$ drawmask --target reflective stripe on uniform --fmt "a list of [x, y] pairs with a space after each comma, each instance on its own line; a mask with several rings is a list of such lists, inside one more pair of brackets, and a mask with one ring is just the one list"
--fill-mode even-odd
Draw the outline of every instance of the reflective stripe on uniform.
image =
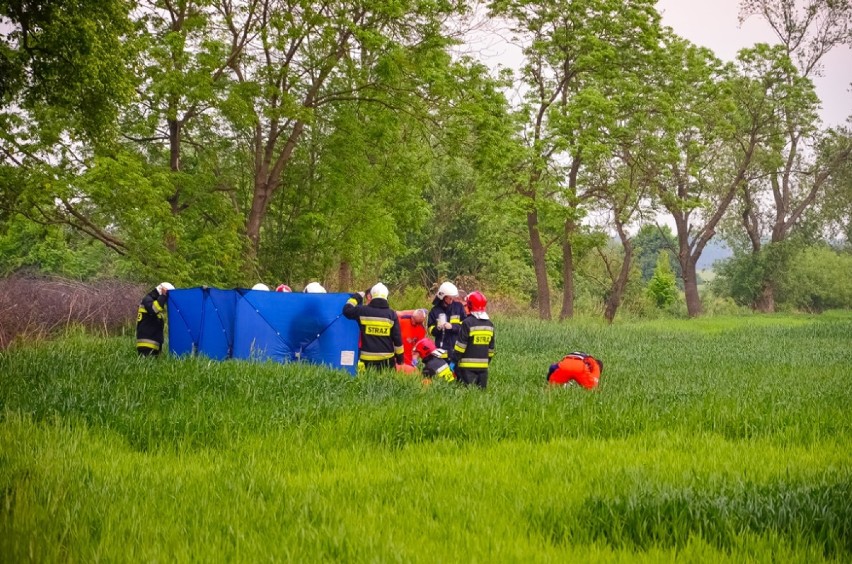
[[390, 359], [394, 357], [396, 353], [390, 352], [373, 352], [361, 351], [360, 359], [366, 361], [377, 361]]
[[470, 336], [479, 335], [486, 335], [492, 336], [494, 331], [492, 327], [488, 326], [472, 326], [470, 329]]
[[455, 380], [455, 376], [448, 366], [445, 364], [443, 368], [435, 375], [442, 378], [448, 382]]
[[160, 350], [160, 343], [152, 340], [144, 339], [137, 339], [137, 347], [150, 348], [156, 350]]
[[488, 359], [468, 358], [463, 358], [458, 362], [458, 367], [463, 368], [488, 368], [489, 364]]
[[376, 317], [361, 316], [359, 319], [364, 328], [364, 334], [369, 335], [389, 337], [394, 324], [393, 320], [391, 319]]

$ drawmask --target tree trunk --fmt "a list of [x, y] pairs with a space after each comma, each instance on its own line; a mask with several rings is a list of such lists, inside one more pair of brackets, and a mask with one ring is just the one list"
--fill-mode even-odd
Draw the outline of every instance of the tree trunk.
[[342, 260], [339, 265], [338, 271], [337, 290], [341, 292], [349, 292], [353, 290], [353, 284], [351, 264], [347, 260]]
[[758, 312], [765, 313], [775, 313], [774, 285], [771, 279], [767, 278], [762, 282], [760, 294], [757, 297], [755, 301], [755, 308]]
[[[560, 320], [573, 318], [574, 310], [574, 303], [575, 291], [573, 277], [574, 268], [572, 238], [576, 228], [574, 220], [569, 217], [564, 223], [563, 244], [563, 265], [562, 269], [563, 281], [563, 293], [562, 308], [560, 314]], [[568, 177], [568, 184], [570, 193], [573, 198], [576, 198], [577, 190], [577, 180], [582, 160], [578, 152], [573, 158]]]
[[246, 230], [246, 234], [250, 243], [249, 253], [251, 259], [256, 258], [259, 247], [261, 225], [265, 216], [271, 194], [271, 191], [265, 186], [256, 186], [253, 195], [251, 208], [247, 219]]
[[563, 291], [562, 308], [560, 314], [560, 320], [573, 319], [575, 290], [573, 280], [573, 273], [574, 269], [573, 260], [573, 248], [571, 240], [575, 226], [573, 221], [567, 220], [564, 227], [563, 256], [563, 264], [562, 268], [563, 280]]
[[687, 255], [681, 261], [687, 310], [689, 317], [699, 317], [702, 313], [702, 305], [700, 301], [697, 285], [696, 261], [692, 256]]
[[631, 241], [625, 237], [622, 237], [622, 243], [624, 250], [624, 256], [619, 275], [613, 283], [610, 294], [607, 300], [604, 315], [607, 322], [612, 323], [619, 307], [627, 284], [632, 263], [633, 247]]
[[176, 119], [168, 119], [169, 135], [170, 153], [169, 162], [171, 171], [175, 172], [180, 170], [180, 162], [181, 136], [180, 132], [181, 126], [180, 122]]
[[530, 250], [531, 250], [537, 284], [537, 301], [540, 319], [547, 320], [551, 319], [550, 297], [546, 265], [545, 249], [542, 243], [538, 227], [537, 211], [534, 210], [527, 213], [527, 222], [528, 226]]
[[246, 225], [246, 235], [250, 243], [249, 258], [253, 259], [257, 257], [260, 241], [260, 232], [271, 198], [280, 185], [280, 180], [304, 129], [304, 122], [298, 121], [294, 125], [292, 130], [281, 152], [276, 157], [274, 153], [275, 145], [274, 136], [270, 134], [270, 138], [264, 145], [258, 128], [255, 139], [255, 173], [253, 197], [251, 207]]
[[[168, 119], [170, 153], [169, 160], [169, 164], [171, 172], [176, 172], [180, 171], [181, 140], [181, 123], [176, 119]], [[177, 252], [177, 235], [173, 232], [167, 232], [165, 236], [165, 245], [171, 254]], [[179, 212], [179, 188], [176, 188], [175, 193], [171, 195], [168, 199], [172, 215], [177, 215]]]

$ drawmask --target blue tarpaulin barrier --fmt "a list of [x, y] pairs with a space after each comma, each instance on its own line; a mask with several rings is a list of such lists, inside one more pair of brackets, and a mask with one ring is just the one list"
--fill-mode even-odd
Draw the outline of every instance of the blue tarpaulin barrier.
[[341, 311], [350, 294], [341, 293], [319, 294], [271, 292], [242, 289], [224, 290], [213, 288], [192, 288], [170, 290], [168, 307], [169, 349], [176, 355], [201, 354], [219, 360], [231, 358], [288, 362], [301, 361], [343, 369], [355, 375], [358, 358], [358, 342], [359, 332], [357, 323], [342, 316]]

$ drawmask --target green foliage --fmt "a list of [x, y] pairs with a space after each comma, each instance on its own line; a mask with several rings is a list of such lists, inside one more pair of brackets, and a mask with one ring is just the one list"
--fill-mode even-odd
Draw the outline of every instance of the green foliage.
[[654, 273], [648, 283], [646, 291], [648, 295], [659, 309], [666, 308], [673, 304], [677, 296], [677, 289], [675, 277], [670, 264], [670, 255], [665, 251], [660, 251]]
[[[766, 171], [783, 161], [780, 131], [791, 124], [812, 137], [815, 98], [806, 74], [798, 75], [782, 48], [759, 45], [742, 53], [735, 68], [663, 30], [652, 0], [496, 1], [488, 4], [491, 15], [507, 18], [524, 47], [525, 63], [518, 78], [457, 54], [453, 26], [471, 11], [465, 2], [297, 2], [285, 9], [259, 13], [259, 4], [200, 2], [150, 3], [138, 11], [124, 1], [0, 1], [0, 14], [7, 26], [0, 45], [0, 273], [27, 267], [80, 279], [116, 274], [127, 278], [225, 286], [341, 278], [340, 285], [381, 278], [398, 287], [429, 288], [436, 280], [461, 278], [523, 303], [538, 296], [535, 272], [546, 273], [545, 289], [565, 288], [560, 244], [570, 240], [576, 253], [578, 302], [595, 312], [604, 297], [605, 265], [587, 254], [600, 240], [580, 226], [593, 207], [604, 207], [627, 225], [652, 184], [672, 189], [685, 178], [684, 197], [658, 192], [656, 203], [675, 212], [713, 212], [718, 188], [733, 164], [730, 145], [752, 117], [764, 140], [755, 157]], [[824, 201], [796, 225], [820, 234], [823, 220], [849, 231], [848, 175], [842, 158], [849, 132], [839, 129], [819, 137], [818, 161], [839, 160]], [[643, 276], [648, 280], [661, 240], [640, 241], [636, 244]], [[624, 303], [635, 314], [657, 315], [632, 279]], [[531, 258], [528, 222], [533, 213], [544, 251]], [[519, 79], [526, 83], [524, 103], [512, 112], [506, 98]], [[809, 309], [846, 301], [821, 298], [784, 298]]]
[[41, 273], [52, 274], [79, 280], [86, 280], [114, 276], [117, 270], [116, 257], [109, 254], [106, 248], [66, 227], [39, 225], [20, 216], [16, 216], [0, 224], [0, 276], [6, 276], [18, 270], [31, 270]]
[[660, 225], [644, 224], [632, 239], [635, 250], [635, 261], [642, 274], [642, 279], [645, 283], [650, 280], [655, 272], [661, 250], [668, 253], [671, 269], [679, 280], [683, 277], [680, 272], [681, 268], [676, 256], [677, 240], [675, 235], [667, 225]]
[[759, 255], [738, 253], [719, 266], [719, 275], [711, 284], [714, 295], [732, 298], [738, 305], [753, 306], [759, 298], [765, 279], [775, 280], [775, 296], [777, 306], [786, 309], [818, 312], [834, 308], [850, 308], [850, 285], [840, 282], [850, 275], [850, 258], [848, 254], [840, 252], [824, 245], [805, 246], [793, 239], [781, 244], [767, 245]]
[[[821, 229], [829, 238], [845, 240], [848, 246], [852, 240], [852, 159], [849, 152], [852, 147], [852, 132], [847, 128], [839, 128], [835, 130], [830, 130], [820, 137], [817, 147], [820, 162], [830, 163], [836, 160], [836, 166], [827, 180], [824, 199], [813, 209], [813, 214], [818, 217]], [[847, 156], [843, 158], [844, 148], [847, 152]]]
[[121, 106], [129, 102], [133, 94], [132, 60], [135, 54], [135, 44], [132, 33], [133, 27], [129, 18], [130, 4], [119, 0], [41, 1], [37, 0], [5, 1], [0, 2], [0, 14], [4, 22], [4, 32], [0, 42], [0, 90], [0, 125], [23, 109], [28, 113], [27, 120], [34, 120], [46, 135], [34, 135], [45, 140], [58, 141], [58, 134], [65, 126], [73, 134], [96, 140], [111, 130]]
[[[848, 379], [850, 315], [835, 313], [819, 316], [750, 316], [619, 324], [496, 319], [499, 343], [487, 391], [464, 389], [391, 373], [352, 377], [312, 365], [166, 358], [136, 359], [131, 337], [97, 340], [77, 333], [39, 348], [20, 348], [0, 354], [0, 551], [10, 559], [65, 560], [400, 560], [418, 562], [455, 559], [541, 561], [781, 560], [814, 562], [848, 560], [852, 553], [849, 497], [852, 466]], [[571, 350], [585, 350], [605, 361], [600, 389], [548, 388], [543, 384], [547, 366]]]
[[[127, 152], [117, 152], [111, 156], [96, 157], [93, 167], [76, 180], [76, 184], [88, 197], [90, 220], [103, 225], [117, 225], [113, 233], [125, 241], [125, 257], [121, 261], [126, 276], [139, 280], [154, 280], [166, 277], [176, 284], [234, 285], [244, 280], [244, 243], [239, 230], [241, 218], [214, 190], [219, 179], [199, 166], [193, 173], [173, 172], [163, 167], [147, 163], [140, 156]], [[169, 199], [176, 191], [180, 193], [179, 207], [185, 201], [192, 202], [179, 214], [175, 214]]]
[[789, 274], [787, 280], [779, 293], [779, 299], [785, 304], [800, 311], [821, 312], [830, 309], [852, 309], [852, 284], [848, 283], [852, 276], [852, 256], [847, 253], [840, 253], [826, 246], [807, 247], [791, 261]]
[[354, 105], [341, 108], [330, 124], [320, 123], [307, 134], [307, 142], [298, 150], [285, 175], [286, 190], [279, 191], [270, 208], [268, 227], [265, 232], [260, 258], [269, 276], [286, 281], [295, 281], [322, 278], [343, 260], [357, 272], [380, 273], [403, 251], [404, 234], [419, 229], [428, 210], [419, 198], [421, 185], [428, 182], [429, 151], [413, 142], [402, 142], [415, 124], [389, 111], [362, 112]]
[[737, 304], [754, 308], [760, 299], [767, 281], [772, 281], [776, 290], [789, 284], [790, 266], [802, 248], [802, 242], [797, 239], [778, 243], [764, 245], [759, 253], [747, 253], [735, 251], [734, 256], [717, 266], [718, 276], [711, 284], [715, 294], [733, 298]]

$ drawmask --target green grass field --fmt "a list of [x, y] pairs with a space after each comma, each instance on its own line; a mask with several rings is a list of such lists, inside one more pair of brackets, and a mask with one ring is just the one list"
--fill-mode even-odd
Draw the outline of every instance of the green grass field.
[[[497, 350], [488, 390], [464, 389], [440, 382], [424, 388], [417, 379], [392, 373], [356, 377], [311, 366], [198, 359], [136, 359], [132, 338], [101, 339], [74, 334], [55, 342], [0, 354], [0, 561], [241, 561], [563, 562], [578, 561], [848, 561], [852, 558], [852, 313], [832, 313], [821, 316], [725, 317], [603, 325], [587, 322], [561, 324], [497, 318]], [[575, 349], [603, 358], [604, 372], [600, 389], [550, 388], [543, 384], [548, 365]]]

